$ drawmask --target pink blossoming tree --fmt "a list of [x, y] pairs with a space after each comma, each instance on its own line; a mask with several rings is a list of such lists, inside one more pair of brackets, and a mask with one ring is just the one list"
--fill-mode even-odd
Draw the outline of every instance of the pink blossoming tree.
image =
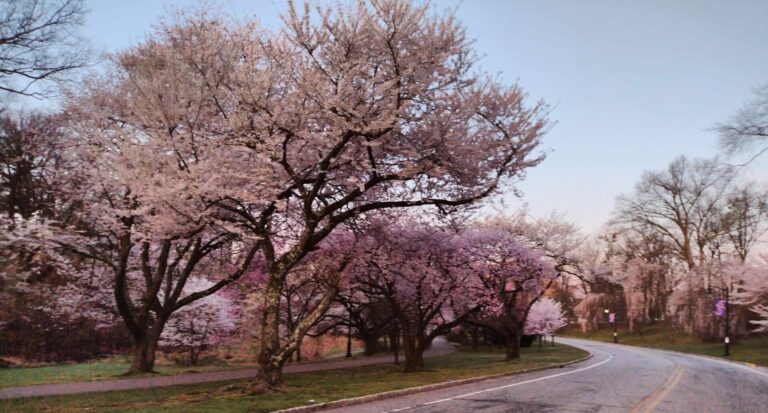
[[567, 325], [567, 320], [563, 311], [560, 303], [549, 297], [543, 297], [532, 305], [525, 322], [525, 334], [542, 336], [545, 335], [552, 335], [561, 328]]
[[[526, 94], [517, 86], [506, 86], [478, 74], [473, 53], [462, 26], [450, 15], [433, 15], [427, 7], [400, 0], [373, 0], [333, 9], [307, 7], [300, 13], [291, 2], [281, 30], [270, 33], [249, 22], [238, 24], [204, 16], [181, 16], [176, 23], [161, 26], [146, 42], [117, 56], [110, 75], [95, 80], [71, 110], [80, 119], [76, 132], [98, 147], [120, 175], [133, 178], [130, 192], [121, 192], [119, 210], [136, 209], [139, 221], [151, 215], [164, 218], [153, 226], [154, 232], [191, 230], [202, 223], [214, 225], [258, 246], [267, 270], [260, 338], [260, 381], [274, 387], [282, 382], [282, 366], [299, 340], [328, 307], [337, 288], [330, 286], [314, 311], [295, 324], [290, 334], [281, 334], [281, 299], [287, 276], [323, 239], [348, 220], [382, 209], [435, 206], [447, 211], [472, 204], [497, 192], [499, 186], [541, 162], [544, 157], [536, 150], [547, 127], [545, 105], [526, 103]], [[144, 188], [140, 204], [134, 203], [138, 185]], [[146, 208], [149, 204], [163, 206], [162, 210]]]
[[436, 337], [447, 333], [481, 308], [485, 299], [485, 293], [474, 274], [470, 271], [460, 238], [439, 228], [402, 223], [396, 224], [377, 223], [361, 241], [360, 245], [364, 250], [358, 261], [353, 264], [353, 287], [374, 298], [381, 298], [386, 302], [400, 329], [405, 357], [404, 371], [419, 371], [425, 369], [423, 354]]
[[472, 270], [476, 278], [482, 285], [487, 295], [487, 302], [479, 316], [472, 318], [472, 322], [497, 333], [505, 339], [507, 360], [520, 358], [520, 340], [524, 330], [525, 321], [531, 308], [556, 278], [557, 274], [551, 262], [541, 253], [522, 243], [517, 235], [504, 230], [491, 228], [477, 231], [466, 235], [468, 252], [472, 257]]

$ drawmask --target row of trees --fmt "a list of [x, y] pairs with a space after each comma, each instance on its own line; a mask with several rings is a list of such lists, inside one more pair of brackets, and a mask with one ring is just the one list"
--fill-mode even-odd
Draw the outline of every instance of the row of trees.
[[[592, 265], [583, 266], [593, 282], [587, 285], [585, 298], [576, 310], [585, 328], [596, 328], [600, 308], [621, 308], [631, 332], [642, 324], [658, 320], [669, 320], [690, 333], [706, 338], [720, 337], [727, 331], [742, 333], [754, 328], [765, 332], [768, 279], [763, 245], [768, 226], [768, 191], [762, 182], [744, 183], [742, 172], [745, 164], [734, 166], [721, 159], [697, 160], [679, 157], [664, 170], [644, 173], [633, 194], [619, 196], [614, 216], [603, 236], [594, 246]], [[752, 151], [748, 163], [763, 153], [768, 123], [768, 97], [765, 87], [757, 90], [756, 98], [728, 122], [717, 127], [723, 147], [732, 155], [740, 151]], [[728, 330], [720, 318], [724, 314], [715, 314], [715, 302], [727, 299], [729, 307]]]
[[[506, 340], [509, 358], [519, 357], [518, 346], [529, 309], [561, 273], [572, 271], [569, 240], [574, 228], [551, 221], [551, 232], [536, 233], [523, 218], [476, 227], [454, 224], [483, 200], [514, 183], [544, 159], [538, 148], [548, 126], [546, 104], [527, 102], [525, 91], [479, 74], [463, 26], [450, 14], [436, 15], [426, 7], [399, 0], [374, 0], [333, 9], [290, 6], [281, 29], [270, 33], [251, 22], [234, 22], [207, 14], [183, 15], [163, 24], [142, 44], [114, 55], [105, 74], [95, 74], [65, 93], [63, 112], [48, 116], [6, 114], [0, 131], [2, 155], [2, 294], [22, 300], [16, 308], [40, 305], [72, 319], [99, 319], [93, 329], [121, 324], [131, 343], [131, 374], [152, 371], [158, 346], [169, 342], [188, 350], [192, 361], [199, 357], [200, 345], [239, 329], [258, 339], [259, 385], [279, 386], [284, 363], [343, 306], [349, 311], [382, 306], [402, 337], [407, 370], [423, 369], [423, 352], [437, 336], [466, 321], [492, 329]], [[83, 3], [70, 1], [60, 3], [64, 26], [76, 23]], [[8, 8], [7, 15], [38, 16], [37, 2], [26, 2], [31, 9]], [[378, 323], [369, 311], [357, 313], [359, 327]], [[258, 321], [259, 329], [251, 331], [253, 323], [231, 323], [236, 316]]]

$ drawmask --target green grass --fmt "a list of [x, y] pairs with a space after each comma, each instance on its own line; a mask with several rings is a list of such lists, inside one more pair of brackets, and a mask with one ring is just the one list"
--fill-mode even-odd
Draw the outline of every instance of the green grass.
[[[123, 374], [128, 371], [130, 364], [126, 357], [115, 357], [82, 363], [72, 363], [38, 367], [24, 367], [0, 369], [0, 388], [44, 384], [55, 384], [106, 380], [124, 378]], [[230, 365], [223, 361], [218, 361], [194, 366], [156, 365], [155, 370], [159, 375], [169, 375], [238, 369], [255, 367], [255, 364], [236, 364]], [[346, 360], [346, 349], [343, 351], [335, 352], [319, 360], [303, 361], [299, 364], [310, 363], [322, 363]], [[353, 351], [353, 359], [362, 358], [362, 351]], [[155, 374], [150, 374], [146, 376], [155, 376]]]
[[[721, 341], [715, 342], [703, 342], [700, 338], [688, 335], [681, 331], [660, 324], [643, 327], [640, 333], [630, 334], [623, 328], [619, 328], [619, 343], [623, 344], [683, 352], [724, 358], [724, 345]], [[740, 337], [732, 342], [730, 350], [731, 356], [727, 359], [764, 366], [768, 366], [768, 334]], [[581, 338], [605, 342], [613, 342], [613, 332], [607, 329], [591, 333], [582, 333], [576, 330], [571, 330], [561, 335], [576, 338]]]
[[539, 353], [536, 348], [523, 349], [522, 359], [511, 362], [503, 361], [503, 352], [499, 350], [490, 351], [486, 349], [481, 351], [461, 350], [448, 355], [427, 359], [428, 371], [416, 373], [402, 373], [397, 365], [380, 365], [311, 373], [289, 374], [285, 376], [285, 387], [282, 392], [251, 396], [238, 391], [230, 392], [222, 391], [228, 385], [244, 385], [244, 381], [223, 382], [142, 390], [0, 401], [0, 410], [19, 412], [60, 412], [64, 413], [85, 411], [106, 412], [266, 412], [292, 407], [440, 382], [557, 364], [584, 357], [587, 353], [575, 348], [559, 344], [553, 347], [546, 344]]
[[[118, 378], [129, 369], [130, 365], [127, 359], [123, 357], [116, 357], [84, 363], [55, 365], [49, 366], [0, 369], [0, 388], [41, 384], [64, 383], [105, 380]], [[168, 365], [156, 366], [157, 373], [166, 375], [183, 373], [221, 370], [229, 368], [226, 363], [215, 363], [198, 366], [180, 366]]]

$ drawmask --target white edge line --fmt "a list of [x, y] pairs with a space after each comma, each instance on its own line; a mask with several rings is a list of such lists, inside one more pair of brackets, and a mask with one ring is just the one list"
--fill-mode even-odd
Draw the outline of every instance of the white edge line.
[[[711, 356], [706, 356], [690, 353], [686, 353], [678, 351], [646, 347], [636, 346], [624, 344], [618, 344], [598, 342], [600, 344], [611, 346], [617, 346], [626, 350], [636, 352], [640, 352], [647, 350], [663, 353], [674, 356], [690, 357], [707, 361], [714, 362], [732, 367], [734, 367], [763, 376], [768, 378], [768, 373], [762, 372], [756, 367], [750, 367], [745, 365], [740, 362], [722, 359]], [[586, 342], [582, 345], [589, 345], [592, 340], [572, 338], [567, 338], [570, 340]]]
[[611, 353], [609, 358], [600, 362], [584, 368], [542, 377], [521, 382], [514, 383], [489, 389], [486, 389], [457, 396], [424, 403], [422, 405], [429, 405], [444, 402], [488, 392], [494, 391], [526, 384], [545, 380], [571, 374], [576, 373], [594, 368], [611, 361], [614, 357]]
[[[579, 369], [538, 378], [497, 387], [478, 391], [452, 397], [432, 401], [411, 406], [404, 407], [388, 411], [387, 413], [393, 413], [407, 410], [422, 406], [436, 404], [483, 393], [512, 387], [549, 379], [588, 370], [609, 362], [614, 358], [614, 355], [600, 350], [596, 350], [602, 352], [609, 354], [609, 358], [598, 363]], [[585, 350], [584, 348], [577, 345], [572, 345], [572, 347], [576, 347]], [[588, 350], [591, 354], [595, 349]]]
[[733, 361], [723, 360], [694, 354], [690, 354], [672, 351], [662, 350], [657, 350], [668, 354], [672, 354], [678, 356], [688, 356], [707, 361], [714, 362], [732, 367], [734, 367], [763, 376], [768, 377], [768, 373], [764, 373], [756, 368], [752, 368]]

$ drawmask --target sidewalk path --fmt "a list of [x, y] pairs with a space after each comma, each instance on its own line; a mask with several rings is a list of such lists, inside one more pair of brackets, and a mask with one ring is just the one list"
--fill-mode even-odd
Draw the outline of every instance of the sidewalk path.
[[[0, 388], [0, 399], [5, 399], [73, 394], [150, 388], [252, 378], [256, 376], [258, 372], [257, 368], [210, 372], [147, 377], [140, 378], [58, 384], [48, 384], [18, 387]], [[388, 363], [393, 361], [393, 356], [378, 356], [350, 360], [346, 359], [338, 361], [289, 365], [284, 368], [284, 373], [296, 373], [329, 370]], [[447, 354], [455, 351], [455, 347], [450, 343], [439, 337], [433, 343], [432, 347], [425, 353], [425, 357], [431, 357]]]

